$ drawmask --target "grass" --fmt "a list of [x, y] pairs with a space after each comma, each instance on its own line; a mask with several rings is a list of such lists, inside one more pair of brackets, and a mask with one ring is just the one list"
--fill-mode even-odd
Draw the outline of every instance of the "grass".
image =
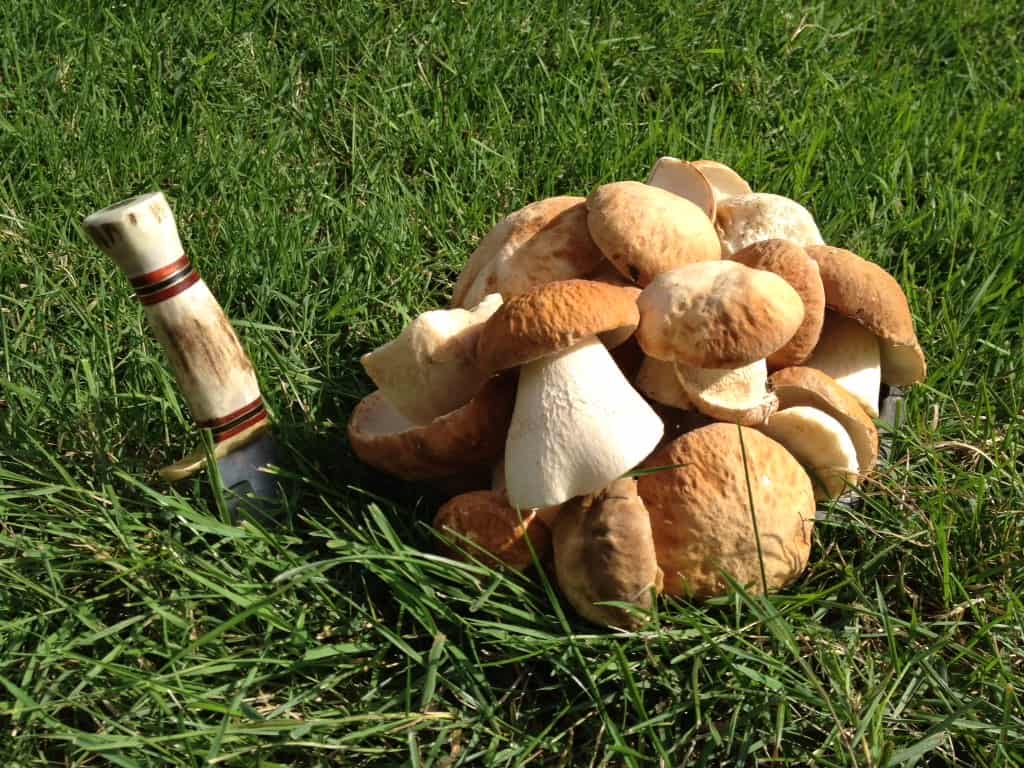
[[[403, 2], [121, 3], [7, 0], [0, 19], [0, 765], [86, 766], [818, 765], [823, 766], [1024, 765], [1024, 377], [1021, 372], [1024, 253], [1024, 19], [1016, 3], [687, 3]], [[704, 606], [662, 599], [654, 627], [634, 634], [608, 634], [576, 620], [548, 583], [437, 557], [427, 525], [441, 498], [379, 476], [356, 463], [343, 437], [348, 412], [370, 387], [356, 360], [422, 310], [442, 305], [465, 256], [499, 216], [547, 194], [587, 192], [606, 180], [641, 177], [659, 154], [722, 159], [755, 184], [808, 203], [828, 239], [885, 265], [906, 287], [930, 365], [928, 382], [912, 390], [891, 465], [865, 493], [864, 508], [817, 525], [811, 571], [787, 593], [766, 600], [739, 594]], [[154, 474], [198, 443], [165, 362], [123, 277], [82, 235], [80, 219], [112, 201], [159, 186], [171, 197], [187, 249], [241, 332], [288, 448], [295, 525], [274, 530], [226, 525], [197, 482], [171, 492]]]

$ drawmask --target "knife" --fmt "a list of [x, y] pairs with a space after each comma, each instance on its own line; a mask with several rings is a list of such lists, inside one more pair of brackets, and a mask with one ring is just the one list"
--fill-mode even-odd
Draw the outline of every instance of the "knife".
[[[95, 244], [115, 262], [128, 279], [171, 368], [197, 426], [211, 430], [214, 456], [229, 512], [234, 520], [240, 510], [262, 514], [283, 495], [277, 476], [264, 471], [268, 464], [279, 464], [280, 449], [273, 435], [255, 371], [226, 315], [184, 251], [171, 208], [162, 192], [157, 191], [124, 200], [85, 217], [83, 227]], [[207, 449], [200, 447], [183, 459], [158, 471], [162, 478], [171, 482], [192, 476], [207, 464]]]

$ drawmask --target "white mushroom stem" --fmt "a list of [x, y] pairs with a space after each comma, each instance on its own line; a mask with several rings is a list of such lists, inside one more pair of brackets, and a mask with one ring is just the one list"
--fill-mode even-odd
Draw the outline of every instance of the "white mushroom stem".
[[437, 417], [453, 411], [466, 404], [480, 390], [487, 376], [475, 366], [475, 349], [477, 336], [483, 324], [503, 302], [500, 294], [490, 294], [472, 310], [458, 309], [428, 311], [416, 317], [397, 338], [364, 355], [361, 362], [370, 377], [391, 404], [404, 416], [416, 424], [427, 424]]
[[655, 448], [665, 431], [662, 421], [625, 378], [608, 352], [595, 336], [571, 348], [523, 366], [520, 372], [516, 401], [505, 449], [505, 470], [510, 504], [520, 509], [559, 505], [573, 497], [597, 492], [647, 457]]
[[855, 321], [831, 312], [826, 312], [824, 325], [817, 345], [811, 357], [803, 365], [822, 371], [830, 376], [856, 399], [870, 416], [877, 419], [881, 377], [880, 354], [878, 338]]

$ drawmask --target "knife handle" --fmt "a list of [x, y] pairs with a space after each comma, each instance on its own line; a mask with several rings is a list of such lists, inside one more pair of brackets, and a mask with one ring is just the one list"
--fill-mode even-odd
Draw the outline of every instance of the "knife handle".
[[252, 365], [226, 315], [184, 252], [172, 212], [162, 192], [154, 192], [125, 200], [89, 215], [82, 224], [87, 234], [126, 274], [142, 306], [152, 331], [163, 348], [180, 390], [198, 427], [210, 428], [215, 444], [233, 443], [267, 425], [267, 414]]

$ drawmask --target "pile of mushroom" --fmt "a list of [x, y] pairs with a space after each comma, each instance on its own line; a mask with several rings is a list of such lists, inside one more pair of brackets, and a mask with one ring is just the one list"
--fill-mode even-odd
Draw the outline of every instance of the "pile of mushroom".
[[503, 219], [479, 244], [456, 281], [450, 308], [429, 311], [414, 319], [396, 339], [362, 356], [363, 367], [379, 389], [358, 403], [347, 426], [350, 445], [363, 462], [403, 480], [429, 482], [454, 496], [438, 510], [434, 524], [446, 554], [522, 571], [542, 565], [579, 615], [595, 623], [630, 629], [644, 624], [659, 592], [696, 600], [722, 595], [737, 583], [753, 592], [779, 590], [797, 579], [807, 567], [817, 504], [847, 493], [874, 470], [878, 456], [877, 418], [882, 385], [905, 386], [924, 379], [926, 367], [905, 294], [895, 279], [873, 262], [824, 242], [811, 212], [792, 199], [757, 191], [723, 163], [659, 158], [646, 182], [622, 181], [601, 185], [587, 197], [556, 197], [533, 203]]

